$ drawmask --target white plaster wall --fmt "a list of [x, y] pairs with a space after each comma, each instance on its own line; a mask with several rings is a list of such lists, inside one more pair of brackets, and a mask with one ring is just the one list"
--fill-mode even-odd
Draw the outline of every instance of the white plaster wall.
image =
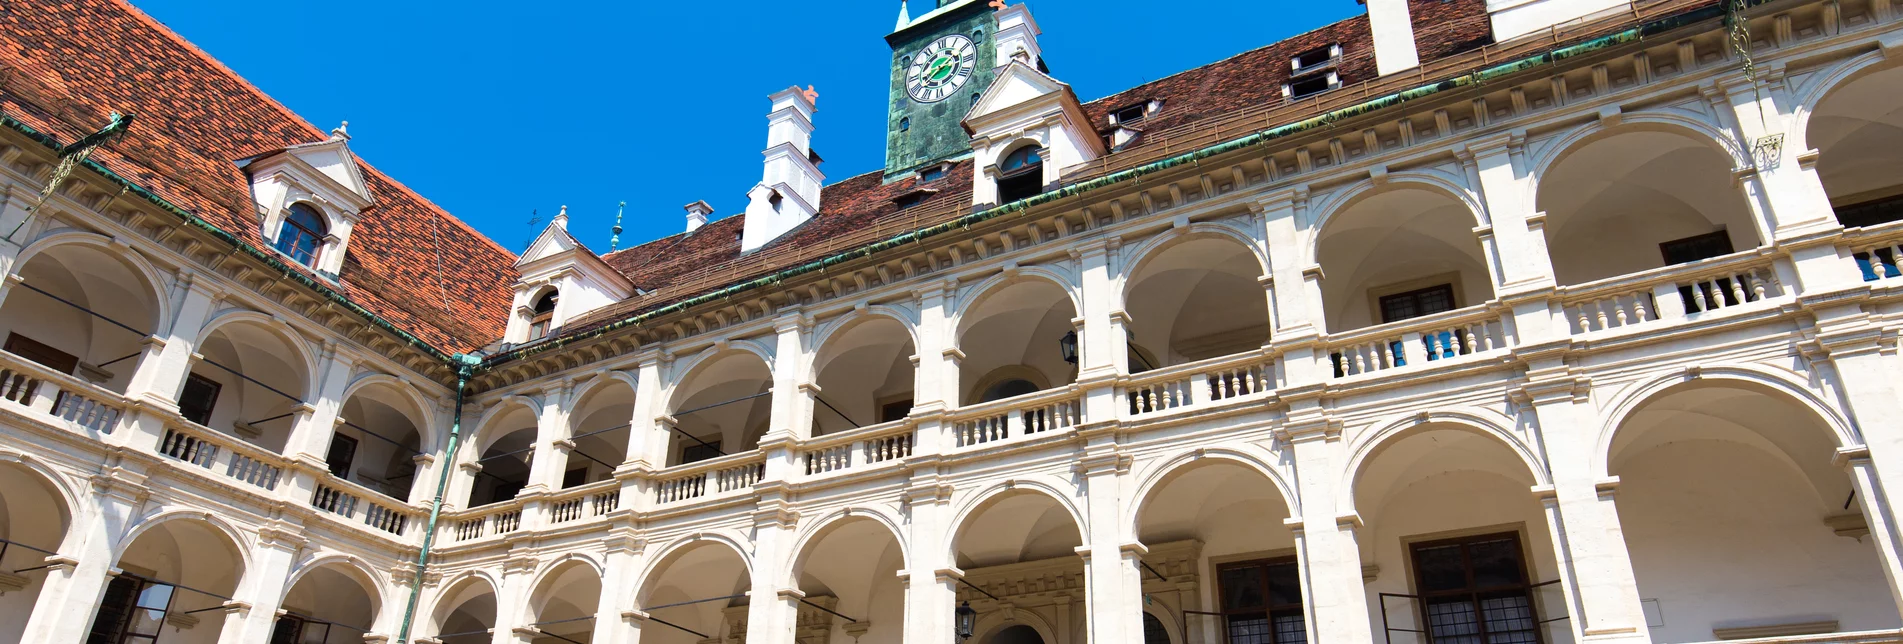
[[1504, 41], [1598, 12], [1625, 6], [1627, 0], [1490, 0], [1488, 7], [1492, 20], [1494, 36], [1497, 41]]
[[1691, 440], [1660, 445], [1629, 458], [1616, 473], [1621, 479], [1616, 503], [1642, 598], [1658, 600], [1665, 626], [1650, 630], [1655, 642], [1688, 642], [1713, 640], [1712, 628], [1836, 619], [1842, 632], [1897, 627], [1901, 624], [1870, 538], [1860, 541], [1835, 535], [1821, 519], [1842, 509], [1824, 506], [1800, 474], [1778, 458], [1739, 443], [1719, 440]]

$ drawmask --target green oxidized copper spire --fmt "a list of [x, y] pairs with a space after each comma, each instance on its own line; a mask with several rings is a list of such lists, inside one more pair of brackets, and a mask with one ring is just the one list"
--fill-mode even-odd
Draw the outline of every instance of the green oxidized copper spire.
[[901, 0], [901, 6], [896, 26], [894, 31], [902, 30], [911, 24], [908, 10], [906, 0]]
[[615, 225], [612, 227], [611, 246], [610, 253], [615, 252], [618, 248], [619, 235], [623, 232], [622, 221], [625, 208], [625, 200], [619, 203]]

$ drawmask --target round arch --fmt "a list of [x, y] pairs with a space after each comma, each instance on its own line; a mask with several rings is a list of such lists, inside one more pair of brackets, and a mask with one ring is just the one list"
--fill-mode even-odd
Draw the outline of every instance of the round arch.
[[1261, 275], [1268, 275], [1272, 268], [1266, 253], [1256, 241], [1244, 233], [1228, 226], [1211, 223], [1194, 223], [1184, 228], [1174, 228], [1147, 238], [1124, 251], [1124, 294], [1127, 301], [1130, 286], [1127, 282], [1130, 276], [1139, 274], [1155, 258], [1170, 249], [1182, 243], [1199, 239], [1218, 239], [1237, 243], [1247, 249], [1255, 260]]
[[703, 546], [724, 547], [740, 559], [743, 569], [750, 577], [754, 572], [754, 562], [750, 552], [743, 545], [747, 540], [743, 537], [724, 530], [694, 532], [675, 539], [663, 546], [641, 571], [637, 577], [635, 601], [635, 607], [639, 610], [658, 577], [657, 572], [663, 570], [686, 553]]
[[1597, 121], [1582, 125], [1542, 147], [1543, 151], [1527, 159], [1530, 183], [1525, 195], [1531, 202], [1526, 204], [1530, 212], [1538, 211], [1537, 199], [1543, 179], [1556, 167], [1581, 150], [1593, 143], [1628, 132], [1649, 131], [1675, 134], [1705, 145], [1729, 160], [1737, 167], [1747, 167], [1753, 163], [1748, 153], [1723, 126], [1712, 124], [1696, 113], [1676, 110], [1654, 110], [1622, 114], [1617, 124], [1610, 125]]
[[1073, 310], [1082, 310], [1078, 294], [1070, 276], [1047, 267], [1019, 267], [1015, 272], [1000, 272], [960, 290], [953, 307], [954, 317], [952, 326], [958, 336], [963, 336], [966, 315], [1009, 286], [1028, 281], [1043, 281], [1055, 286], [1067, 296]]
[[120, 263], [141, 279], [153, 309], [153, 314], [144, 331], [149, 334], [162, 334], [164, 321], [172, 319], [172, 307], [170, 299], [163, 291], [164, 280], [160, 273], [143, 254], [127, 245], [119, 245], [110, 237], [91, 232], [68, 229], [41, 235], [21, 250], [12, 265], [12, 273], [16, 275], [33, 260], [52, 250], [69, 246], [83, 246], [96, 250]]
[[65, 479], [56, 470], [39, 458], [30, 454], [9, 449], [0, 449], [0, 466], [11, 465], [36, 478], [48, 489], [52, 491], [58, 502], [58, 509], [62, 521], [60, 542], [53, 549], [64, 554], [78, 550], [82, 545], [84, 531], [73, 529], [89, 517], [89, 505], [80, 502], [79, 497]]
[[194, 510], [167, 509], [151, 515], [141, 520], [114, 543], [111, 551], [115, 562], [124, 555], [128, 547], [137, 541], [139, 537], [154, 528], [175, 521], [199, 522], [211, 527], [213, 531], [226, 537], [228, 544], [240, 561], [243, 571], [247, 572], [252, 569], [251, 551], [250, 544], [239, 529], [224, 518], [209, 512]]
[[214, 314], [201, 330], [194, 346], [202, 347], [206, 341], [219, 331], [228, 326], [245, 327], [255, 327], [280, 341], [294, 352], [302, 371], [301, 375], [305, 381], [302, 395], [306, 400], [317, 397], [310, 390], [316, 387], [315, 380], [311, 375], [316, 373], [317, 359], [299, 333], [278, 319], [262, 313], [246, 309], [229, 308]]
[[531, 418], [539, 418], [542, 405], [540, 401], [525, 395], [510, 395], [504, 397], [485, 410], [474, 426], [476, 431], [471, 434], [470, 446], [476, 448], [466, 452], [471, 462], [476, 459], [502, 435], [495, 435], [499, 423], [518, 410], [527, 412]]
[[[297, 565], [286, 579], [284, 585], [286, 590], [283, 606], [288, 610], [297, 604], [306, 611], [301, 616], [333, 621], [347, 627], [374, 630], [378, 622], [384, 618], [385, 599], [390, 596], [387, 580], [360, 558], [343, 553], [328, 553], [311, 557]], [[321, 571], [328, 571], [357, 585], [364, 594], [365, 621], [358, 623], [336, 614], [336, 609], [341, 609], [339, 600], [320, 591], [299, 597], [300, 584], [308, 580], [321, 583], [325, 576], [311, 577]]]
[[1903, 62], [1874, 50], [1833, 62], [1822, 71], [1810, 75], [1803, 84], [1790, 90], [1792, 112], [1789, 117], [1790, 127], [1784, 128], [1790, 138], [1787, 148], [1801, 152], [1816, 149], [1809, 139], [1811, 123], [1816, 107], [1841, 88], [1865, 76], [1903, 66]]
[[427, 614], [429, 628], [425, 633], [432, 637], [445, 634], [444, 630], [451, 627], [450, 619], [461, 609], [473, 601], [486, 596], [496, 604], [486, 617], [476, 613], [481, 611], [472, 611], [471, 615], [478, 623], [487, 622], [483, 628], [491, 628], [496, 624], [500, 615], [500, 582], [483, 570], [469, 570], [453, 576], [440, 585], [441, 590], [432, 599], [433, 604]]
[[833, 338], [865, 323], [880, 319], [888, 319], [898, 323], [906, 332], [914, 346], [918, 345], [917, 322], [907, 310], [887, 305], [873, 305], [860, 309], [855, 309], [825, 322], [813, 333], [813, 344], [817, 352], [823, 351]]
[[1349, 448], [1350, 459], [1343, 472], [1339, 489], [1350, 493], [1337, 495], [1337, 516], [1358, 516], [1355, 489], [1368, 462], [1388, 446], [1417, 433], [1441, 429], [1455, 429], [1495, 441], [1514, 455], [1537, 485], [1551, 484], [1550, 472], [1535, 452], [1507, 429], [1511, 421], [1498, 415], [1472, 410], [1445, 410], [1421, 413], [1387, 423], [1377, 430], [1363, 434]]
[[976, 635], [971, 640], [980, 644], [989, 644], [994, 638], [1007, 629], [1020, 626], [1029, 628], [1037, 632], [1044, 644], [1058, 644], [1059, 640], [1055, 638], [1055, 630], [1046, 618], [1033, 611], [1013, 608], [1008, 610], [992, 610], [978, 619], [973, 630]]
[[1860, 433], [1842, 414], [1790, 375], [1755, 365], [1724, 364], [1705, 366], [1659, 375], [1630, 388], [1605, 409], [1591, 458], [1591, 473], [1597, 480], [1610, 477], [1610, 458], [1618, 431], [1636, 411], [1644, 407], [1646, 403], [1685, 385], [1702, 381], [1726, 383], [1767, 394], [1806, 409], [1829, 429], [1829, 440], [1838, 448], [1862, 445]]
[[1287, 481], [1264, 455], [1253, 453], [1244, 449], [1228, 448], [1195, 448], [1182, 451], [1168, 458], [1155, 461], [1138, 477], [1138, 484], [1132, 497], [1136, 502], [1121, 526], [1129, 540], [1135, 540], [1147, 502], [1155, 493], [1176, 475], [1213, 462], [1231, 463], [1260, 475], [1270, 482], [1293, 518], [1303, 516], [1299, 498]]
[[[511, 609], [517, 611], [516, 624], [534, 624], [594, 615], [601, 594], [610, 591], [605, 585], [605, 567], [599, 562], [584, 553], [567, 553], [539, 566], [533, 578], [528, 599]], [[586, 583], [590, 578], [595, 582], [594, 597], [583, 595], [581, 605], [569, 604], [580, 615], [547, 615], [552, 604], [565, 593], [573, 591], [578, 583]], [[577, 569], [592, 573], [592, 577], [574, 579], [568, 578]]]
[[1447, 198], [1466, 208], [1476, 227], [1490, 224], [1490, 216], [1480, 196], [1464, 185], [1464, 179], [1450, 177], [1435, 171], [1409, 171], [1389, 175], [1383, 180], [1358, 182], [1340, 192], [1331, 195], [1324, 200], [1310, 204], [1308, 229], [1311, 233], [1305, 248], [1307, 260], [1312, 264], [1320, 264], [1320, 240], [1341, 215], [1370, 199], [1392, 191], [1415, 189], [1433, 193]]
[[739, 340], [708, 347], [683, 360], [677, 362], [668, 371], [675, 376], [669, 379], [669, 407], [679, 403], [677, 398], [683, 389], [682, 385], [689, 383], [707, 366], [743, 354], [750, 355], [764, 365], [772, 378], [775, 360], [773, 353], [752, 340]]
[[910, 561], [910, 549], [902, 528], [903, 519], [891, 515], [889, 510], [876, 506], [852, 506], [831, 511], [807, 523], [811, 525], [796, 536], [792, 552], [796, 553], [784, 568], [774, 571], [782, 579], [797, 579], [811, 548], [824, 539], [827, 534], [848, 523], [864, 521], [878, 524], [891, 536], [899, 546], [903, 561]]
[[953, 513], [949, 524], [952, 528], [942, 545], [942, 550], [950, 560], [956, 561], [957, 552], [966, 524], [974, 517], [992, 505], [1007, 498], [1023, 494], [1033, 494], [1047, 497], [1066, 513], [1078, 530], [1080, 536], [1085, 543], [1090, 543], [1090, 528], [1083, 514], [1072, 501], [1064, 487], [1039, 478], [1012, 479], [996, 483], [973, 492]]

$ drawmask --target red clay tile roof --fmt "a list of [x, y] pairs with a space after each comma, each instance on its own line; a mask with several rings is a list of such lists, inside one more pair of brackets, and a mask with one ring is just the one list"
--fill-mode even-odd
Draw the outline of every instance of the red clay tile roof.
[[[136, 114], [137, 120], [127, 135], [98, 150], [93, 160], [254, 245], [264, 247], [246, 179], [233, 161], [263, 152], [321, 140], [327, 136], [202, 51], [136, 9], [118, 0], [71, 0], [0, 8], [0, 110], [67, 143], [104, 125], [111, 110]], [[502, 334], [511, 297], [514, 255], [393, 179], [360, 162], [376, 204], [364, 212], [353, 230], [338, 290], [357, 303], [444, 351], [476, 350]]]
[[[803, 225], [755, 253], [782, 254], [783, 259], [748, 263], [741, 258], [739, 240], [744, 214], [713, 221], [691, 234], [678, 234], [611, 254], [605, 259], [650, 294], [599, 310], [569, 324], [562, 334], [582, 332], [690, 297], [706, 290], [766, 274], [773, 270], [852, 247], [839, 242], [844, 235], [886, 231], [876, 239], [969, 214], [973, 164], [964, 160], [943, 178], [923, 187], [940, 190], [924, 203], [900, 211], [893, 200], [919, 187], [912, 178], [885, 185], [878, 170], [823, 187], [820, 213]], [[1087, 103], [1083, 108], [1099, 128], [1109, 130], [1109, 112], [1142, 101], [1163, 100], [1163, 107], [1140, 124], [1143, 129], [1158, 130], [1251, 107], [1284, 102], [1280, 86], [1290, 78], [1292, 57], [1315, 47], [1341, 43], [1344, 53], [1336, 68], [1344, 86], [1377, 77], [1368, 20], [1363, 14], [1221, 61], [1167, 77]], [[1485, 0], [1408, 0], [1423, 61], [1451, 55], [1492, 42]], [[1145, 142], [1141, 137], [1123, 150], [1141, 148]], [[696, 284], [692, 290], [669, 287]]]

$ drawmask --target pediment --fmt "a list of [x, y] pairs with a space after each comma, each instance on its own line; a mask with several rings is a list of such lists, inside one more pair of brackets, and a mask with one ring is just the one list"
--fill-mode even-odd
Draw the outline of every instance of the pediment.
[[563, 227], [551, 224], [532, 242], [515, 264], [518, 267], [583, 248], [581, 244], [565, 231]]
[[1020, 60], [1014, 60], [999, 71], [998, 75], [965, 117], [967, 122], [1009, 109], [1054, 94], [1069, 94], [1070, 87]]
[[331, 193], [355, 204], [353, 210], [360, 210], [375, 202], [355, 156], [348, 146], [348, 137], [334, 136], [323, 141], [286, 147], [239, 160], [236, 165], [256, 175], [264, 175], [273, 171], [288, 172], [308, 189], [320, 193]]

